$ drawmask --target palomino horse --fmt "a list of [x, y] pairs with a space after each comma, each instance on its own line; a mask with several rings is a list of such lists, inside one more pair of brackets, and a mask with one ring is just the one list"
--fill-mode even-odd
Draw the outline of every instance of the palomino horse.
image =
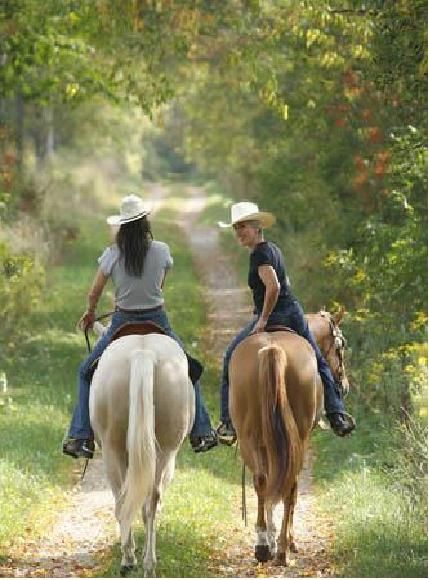
[[96, 439], [101, 446], [105, 468], [115, 499], [115, 514], [120, 526], [122, 555], [121, 574], [127, 573], [136, 563], [134, 539], [131, 526], [136, 512], [141, 509], [145, 528], [145, 543], [143, 551], [143, 565], [145, 577], [154, 573], [156, 564], [156, 534], [155, 517], [162, 495], [174, 472], [176, 455], [184, 439], [192, 427], [195, 411], [194, 390], [188, 376], [188, 365], [186, 355], [174, 340], [164, 334], [147, 334], [143, 336], [132, 334], [112, 341], [102, 355], [92, 381], [90, 393], [90, 417]]
[[[295, 333], [285, 329], [251, 335], [238, 345], [232, 356], [229, 369], [230, 383], [230, 413], [236, 432], [243, 461], [253, 474], [254, 485], [258, 500], [258, 511], [256, 527], [257, 539], [255, 547], [255, 555], [258, 561], [265, 561], [276, 555], [278, 564], [286, 564], [288, 549], [297, 551], [293, 540], [293, 515], [296, 502], [298, 477], [302, 468], [305, 451], [311, 432], [318, 421], [323, 407], [323, 387], [318, 373], [316, 357], [310, 343]], [[342, 313], [334, 316], [323, 311], [309, 317], [309, 323], [334, 373], [336, 379], [341, 381], [344, 389], [349, 388], [343, 362], [344, 339], [338, 326]], [[285, 508], [277, 547], [276, 532], [273, 520], [273, 508], [281, 500]]]

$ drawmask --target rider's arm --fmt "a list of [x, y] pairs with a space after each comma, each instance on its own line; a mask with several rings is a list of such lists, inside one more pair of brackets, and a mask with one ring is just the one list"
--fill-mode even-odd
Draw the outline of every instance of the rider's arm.
[[101, 269], [98, 269], [87, 297], [87, 308], [79, 321], [78, 325], [85, 329], [92, 326], [94, 322], [95, 318], [95, 310], [100, 297], [106, 284], [108, 277], [103, 273]]
[[262, 312], [254, 328], [253, 332], [258, 332], [263, 331], [269, 317], [277, 302], [280, 290], [280, 284], [275, 271], [271, 265], [264, 264], [258, 267], [258, 274], [260, 278], [265, 286], [265, 291], [264, 302]]
[[96, 307], [100, 297], [107, 282], [108, 278], [102, 271], [101, 269], [98, 269], [90, 290], [88, 294], [87, 303], [87, 312], [95, 312]]

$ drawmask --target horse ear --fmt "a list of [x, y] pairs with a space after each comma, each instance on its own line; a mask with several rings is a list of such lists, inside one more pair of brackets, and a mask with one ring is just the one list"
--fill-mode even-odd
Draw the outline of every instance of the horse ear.
[[332, 317], [336, 325], [339, 325], [340, 323], [343, 319], [346, 313], [345, 307], [343, 306], [342, 305], [338, 311], [332, 315]]

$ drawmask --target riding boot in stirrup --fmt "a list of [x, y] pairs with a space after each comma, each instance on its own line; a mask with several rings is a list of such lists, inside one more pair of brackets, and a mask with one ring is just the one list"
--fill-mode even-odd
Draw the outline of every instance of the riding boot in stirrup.
[[75, 458], [81, 458], [92, 459], [93, 457], [95, 447], [93, 439], [77, 439], [70, 437], [68, 437], [64, 440], [62, 450], [64, 455], [68, 455]]
[[237, 438], [236, 432], [234, 427], [231, 421], [222, 422], [219, 425], [216, 430], [218, 437], [220, 443], [230, 446], [236, 442]]

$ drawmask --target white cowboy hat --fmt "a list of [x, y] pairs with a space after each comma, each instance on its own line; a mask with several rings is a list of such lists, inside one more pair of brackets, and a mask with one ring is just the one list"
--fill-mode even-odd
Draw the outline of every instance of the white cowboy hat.
[[233, 226], [239, 222], [248, 221], [256, 221], [260, 222], [262, 228], [266, 228], [270, 227], [275, 223], [276, 219], [272, 213], [266, 212], [260, 212], [258, 207], [255, 203], [249, 202], [241, 202], [231, 205], [231, 223], [218, 222], [219, 227], [225, 228]]
[[141, 218], [149, 214], [151, 210], [149, 206], [144, 204], [143, 200], [139, 197], [133, 194], [123, 197], [122, 199], [120, 211], [120, 215], [111, 215], [106, 220], [109, 225], [116, 226], [124, 224]]

